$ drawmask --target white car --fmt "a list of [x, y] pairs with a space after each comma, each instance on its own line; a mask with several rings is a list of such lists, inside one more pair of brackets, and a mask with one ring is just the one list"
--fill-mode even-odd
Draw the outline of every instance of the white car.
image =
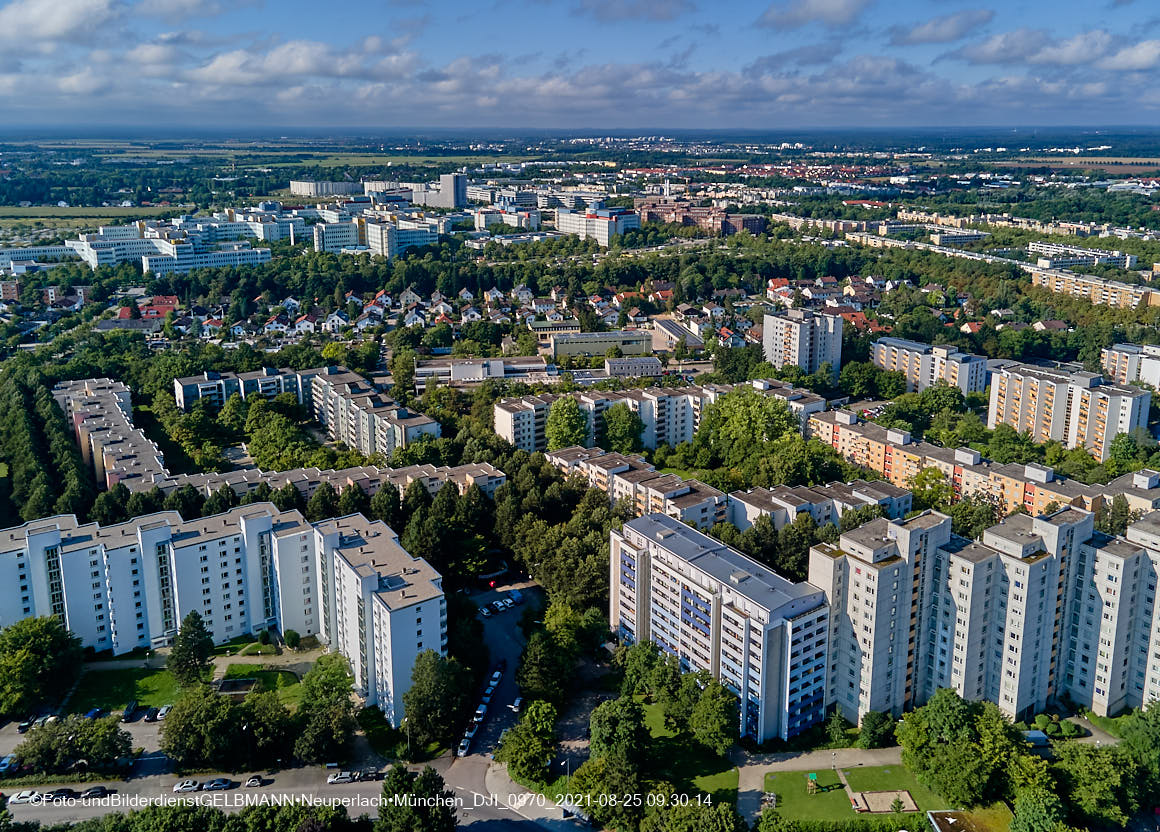
[[510, 598], [506, 598], [502, 600], [505, 609], [509, 609], [515, 606], [515, 601]]
[[355, 782], [355, 775], [349, 771], [339, 771], [329, 775], [327, 779], [327, 784], [342, 784]]
[[480, 609], [481, 615], [485, 618], [490, 618], [492, 614], [491, 608], [485, 606]]
[[476, 723], [482, 723], [486, 716], [488, 708], [486, 704], [480, 704], [477, 708], [473, 716], [473, 721]]
[[497, 600], [491, 603], [496, 612], [502, 612], [507, 608], [501, 600]]
[[8, 803], [14, 805], [29, 804], [34, 803], [39, 801], [41, 797], [39, 792], [35, 790], [22, 790], [9, 798]]
[[468, 755], [471, 742], [470, 738], [464, 737], [459, 744], [457, 750], [457, 757], [464, 757]]
[[164, 720], [172, 710], [173, 705], [163, 705], [159, 710], [157, 716], [157, 720]]
[[516, 713], [520, 713], [522, 706], [522, 697], [517, 697], [513, 703], [509, 707], [512, 711]]
[[175, 784], [172, 791], [175, 793], [186, 793], [198, 791], [199, 787], [198, 781], [190, 779], [181, 781]]

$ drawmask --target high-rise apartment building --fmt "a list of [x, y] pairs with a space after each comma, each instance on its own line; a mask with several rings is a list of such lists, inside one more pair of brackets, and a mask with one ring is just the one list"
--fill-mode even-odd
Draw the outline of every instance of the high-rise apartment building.
[[992, 380], [987, 426], [991, 429], [1005, 423], [1020, 432], [1027, 432], [1037, 443], [1055, 439], [1068, 447], [1084, 447], [1100, 462], [1107, 458], [1111, 443], [1116, 435], [1146, 427], [1151, 394], [1139, 388], [1105, 383], [1099, 374], [1084, 372], [1070, 372], [1027, 365], [1013, 365], [1002, 369]]
[[281, 512], [271, 503], [258, 503], [197, 520], [184, 520], [175, 512], [160, 512], [110, 526], [78, 523], [74, 515], [51, 516], [0, 532], [0, 627], [30, 616], [55, 615], [89, 647], [119, 655], [137, 648], [170, 645], [183, 618], [193, 610], [201, 615], [215, 643], [267, 629], [313, 635], [351, 660], [356, 692], [398, 726], [403, 717], [402, 696], [409, 687], [411, 668], [418, 653], [426, 649], [446, 652], [446, 610], [440, 576], [426, 561], [409, 556], [390, 527], [357, 514], [310, 524], [296, 511]]
[[829, 610], [822, 591], [808, 584], [789, 581], [741, 553], [665, 515], [651, 514], [631, 520], [611, 532], [610, 585], [610, 626], [623, 642], [653, 641], [667, 654], [677, 657], [684, 671], [706, 671], [735, 693], [740, 701], [740, 733], [761, 742], [772, 737], [790, 738], [823, 719]]
[[843, 320], [840, 316], [814, 312], [810, 310], [793, 308], [779, 314], [768, 314], [764, 315], [763, 344], [765, 359], [778, 369], [790, 365], [798, 366], [808, 373], [817, 372], [825, 363], [830, 365], [835, 379], [840, 371], [843, 327]]
[[985, 357], [960, 352], [957, 348], [947, 345], [929, 345], [894, 337], [884, 337], [877, 340], [871, 347], [871, 362], [882, 370], [901, 372], [906, 378], [908, 391], [922, 391], [941, 382], [960, 389], [964, 394], [984, 391], [987, 383], [987, 366]]
[[1142, 345], [1119, 343], [1101, 351], [1101, 364], [1106, 378], [1120, 384], [1130, 384], [1137, 381], [1145, 383], [1155, 388], [1160, 387], [1160, 345]]

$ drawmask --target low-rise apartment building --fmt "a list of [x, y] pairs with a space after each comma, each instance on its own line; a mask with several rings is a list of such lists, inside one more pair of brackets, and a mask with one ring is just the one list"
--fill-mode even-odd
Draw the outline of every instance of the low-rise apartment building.
[[677, 657], [683, 671], [707, 671], [739, 697], [739, 733], [760, 742], [773, 737], [790, 738], [823, 720], [828, 611], [822, 591], [808, 584], [791, 582], [735, 550], [663, 514], [648, 514], [625, 523], [621, 530], [611, 532], [609, 625], [623, 643], [653, 641], [667, 654]]
[[412, 411], [376, 390], [365, 378], [340, 366], [325, 368], [311, 376], [308, 400], [305, 386], [302, 392], [303, 402], [308, 404], [317, 421], [326, 428], [331, 437], [368, 456], [377, 453], [388, 456], [397, 448], [405, 447], [423, 436], [440, 437], [440, 424], [424, 414]]
[[295, 371], [287, 368], [279, 369], [265, 367], [257, 371], [242, 373], [207, 371], [200, 375], [174, 379], [174, 396], [178, 407], [187, 411], [197, 400], [205, 400], [216, 408], [220, 408], [232, 395], [237, 394], [244, 399], [256, 396], [272, 398], [283, 393], [292, 393], [301, 404], [303, 384], [309, 388], [309, 381], [313, 374], [322, 370]]

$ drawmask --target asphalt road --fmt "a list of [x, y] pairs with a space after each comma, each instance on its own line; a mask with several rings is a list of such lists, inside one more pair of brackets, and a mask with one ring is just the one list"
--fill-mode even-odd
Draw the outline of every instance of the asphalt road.
[[[77, 801], [55, 804], [9, 804], [9, 810], [17, 820], [36, 820], [46, 824], [73, 822], [110, 813], [141, 808], [151, 802], [196, 801], [232, 812], [259, 801], [280, 798], [344, 801], [351, 815], [377, 815], [381, 786], [378, 782], [327, 785], [327, 771], [319, 766], [263, 773], [265, 783], [261, 789], [240, 788], [247, 776], [232, 775], [233, 790], [175, 795], [171, 789], [180, 778], [171, 773], [136, 776], [129, 780], [102, 783], [117, 793], [107, 799], [85, 802]], [[493, 669], [502, 658], [508, 665], [489, 706], [489, 714], [475, 737], [467, 758], [440, 758], [431, 764], [441, 772], [449, 789], [459, 798], [459, 824], [479, 832], [529, 832], [540, 829], [489, 794], [483, 780], [502, 729], [512, 726], [519, 717], [509, 708], [519, 693], [514, 678], [524, 640], [517, 624], [525, 606], [518, 606], [484, 620], [484, 631]], [[0, 751], [7, 753], [20, 741], [13, 722], [0, 729]], [[134, 744], [156, 738], [142, 735], [155, 732], [159, 726], [138, 721], [127, 726], [134, 734]], [[509, 586], [472, 596], [479, 605], [505, 596]], [[82, 783], [71, 786], [80, 792], [97, 783]], [[218, 775], [202, 774], [194, 778], [204, 783]], [[20, 790], [10, 788], [4, 790], [8, 797]], [[61, 783], [44, 788], [60, 788]]]

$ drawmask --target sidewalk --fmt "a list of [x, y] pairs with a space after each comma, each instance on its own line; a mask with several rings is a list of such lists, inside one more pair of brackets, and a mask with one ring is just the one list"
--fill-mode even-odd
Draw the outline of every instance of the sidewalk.
[[577, 827], [573, 821], [564, 819], [563, 811], [552, 801], [541, 795], [531, 792], [513, 781], [507, 774], [506, 764], [492, 763], [488, 768], [484, 778], [485, 786], [489, 794], [497, 799], [500, 806], [505, 806], [523, 818], [551, 832], [576, 832]]

